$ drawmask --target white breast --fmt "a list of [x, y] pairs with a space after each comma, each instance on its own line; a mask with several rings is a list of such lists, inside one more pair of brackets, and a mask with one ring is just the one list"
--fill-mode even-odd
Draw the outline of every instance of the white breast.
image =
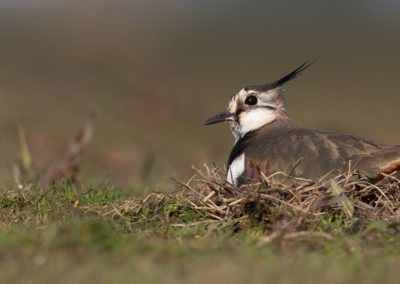
[[230, 166], [228, 170], [227, 177], [227, 181], [233, 184], [237, 185], [237, 178], [241, 175], [242, 175], [245, 169], [245, 155], [244, 153], [234, 159]]

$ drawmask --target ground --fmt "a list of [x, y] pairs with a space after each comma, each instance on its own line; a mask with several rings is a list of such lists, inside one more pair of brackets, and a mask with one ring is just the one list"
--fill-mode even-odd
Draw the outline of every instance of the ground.
[[[36, 184], [3, 187], [0, 196], [1, 218], [0, 249], [0, 273], [5, 283], [41, 283], [45, 282], [76, 283], [144, 282], [153, 283], [165, 282], [170, 283], [266, 283], [318, 283], [374, 283], [378, 281], [398, 284], [400, 259], [400, 247], [399, 224], [392, 220], [381, 221], [371, 218], [348, 217], [345, 210], [325, 214], [294, 229], [287, 225], [299, 216], [296, 212], [279, 205], [279, 201], [270, 203], [274, 209], [252, 219], [249, 213], [236, 211], [232, 218], [219, 220], [222, 213], [212, 214], [203, 209], [211, 204], [195, 198], [192, 191], [189, 195], [187, 186], [200, 193], [208, 183], [192, 181], [187, 184], [177, 185], [175, 193], [155, 193], [141, 197], [123, 192], [110, 185], [100, 185], [88, 187], [61, 183], [45, 189], [42, 185]], [[268, 222], [276, 212], [281, 212], [274, 224]]]

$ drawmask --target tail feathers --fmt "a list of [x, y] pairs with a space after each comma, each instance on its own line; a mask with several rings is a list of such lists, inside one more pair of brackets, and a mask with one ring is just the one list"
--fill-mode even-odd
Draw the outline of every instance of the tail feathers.
[[382, 179], [386, 175], [391, 174], [397, 171], [400, 175], [400, 145], [396, 145], [392, 146], [389, 146], [368, 155], [360, 156], [356, 164], [355, 168], [362, 174], [375, 181]]

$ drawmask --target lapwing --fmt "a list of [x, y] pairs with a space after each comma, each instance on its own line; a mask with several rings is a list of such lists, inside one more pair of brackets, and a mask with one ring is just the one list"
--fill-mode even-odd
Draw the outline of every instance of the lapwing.
[[372, 180], [378, 180], [384, 176], [400, 169], [400, 145], [387, 145], [352, 135], [343, 133], [310, 129], [296, 126], [288, 115], [284, 97], [283, 85], [298, 76], [312, 64], [306, 62], [292, 72], [280, 79], [272, 83], [245, 87], [233, 95], [226, 110], [206, 120], [205, 125], [228, 121], [235, 140], [227, 162], [227, 181], [233, 184], [238, 185], [257, 182], [261, 172], [268, 175], [278, 172], [284, 172], [291, 176], [317, 180], [331, 172], [338, 170], [343, 172], [349, 170], [356, 171]]

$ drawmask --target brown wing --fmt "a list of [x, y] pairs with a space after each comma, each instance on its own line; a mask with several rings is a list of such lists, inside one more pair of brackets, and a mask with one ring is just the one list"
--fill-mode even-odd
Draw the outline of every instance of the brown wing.
[[[343, 170], [347, 170], [349, 161], [361, 155], [367, 156], [376, 151], [383, 150], [385, 145], [347, 134], [292, 127], [277, 129], [269, 129], [263, 126], [263, 128], [247, 137], [239, 148], [245, 153], [246, 163], [245, 176], [254, 176], [254, 171], [261, 171], [267, 174], [271, 174], [278, 171], [282, 171], [295, 176], [313, 179], [317, 179], [334, 169]], [[363, 159], [357, 159], [360, 164], [363, 162], [367, 163], [367, 158]]]

